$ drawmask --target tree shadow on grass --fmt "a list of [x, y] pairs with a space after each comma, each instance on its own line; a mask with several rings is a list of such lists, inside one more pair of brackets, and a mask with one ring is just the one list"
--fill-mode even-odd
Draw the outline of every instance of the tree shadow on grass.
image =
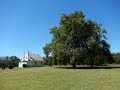
[[120, 66], [94, 66], [93, 68], [89, 66], [81, 66], [73, 68], [73, 67], [62, 66], [58, 66], [53, 68], [67, 69], [111, 69], [120, 68]]

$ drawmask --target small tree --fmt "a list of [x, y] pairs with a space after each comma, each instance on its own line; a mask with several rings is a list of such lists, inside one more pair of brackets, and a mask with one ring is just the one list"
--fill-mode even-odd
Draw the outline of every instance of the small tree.
[[5, 69], [6, 65], [3, 63], [1, 66], [2, 69]]

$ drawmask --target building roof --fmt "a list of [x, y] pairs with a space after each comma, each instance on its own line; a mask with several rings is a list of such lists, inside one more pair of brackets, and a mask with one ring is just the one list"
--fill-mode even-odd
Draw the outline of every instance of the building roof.
[[37, 61], [45, 61], [39, 56], [41, 55], [35, 54], [29, 54], [29, 59], [31, 59]]

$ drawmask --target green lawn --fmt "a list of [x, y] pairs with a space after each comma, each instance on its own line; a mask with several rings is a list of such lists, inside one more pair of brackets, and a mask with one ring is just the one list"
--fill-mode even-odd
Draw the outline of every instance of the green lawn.
[[15, 68], [12, 70], [6, 69], [4, 70], [0, 69], [0, 90], [120, 90], [120, 71], [119, 67], [118, 69], [67, 69], [48, 67], [39, 67], [37, 68], [24, 68], [26, 69]]

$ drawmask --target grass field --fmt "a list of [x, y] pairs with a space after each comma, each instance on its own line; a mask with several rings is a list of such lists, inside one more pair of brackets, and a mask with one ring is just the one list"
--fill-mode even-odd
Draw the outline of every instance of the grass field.
[[19, 68], [15, 68], [12, 70], [6, 69], [4, 70], [0, 69], [0, 90], [120, 90], [120, 70], [119, 68], [115, 69], [68, 69], [49, 67], [41, 67], [37, 68], [25, 68], [21, 69]]

